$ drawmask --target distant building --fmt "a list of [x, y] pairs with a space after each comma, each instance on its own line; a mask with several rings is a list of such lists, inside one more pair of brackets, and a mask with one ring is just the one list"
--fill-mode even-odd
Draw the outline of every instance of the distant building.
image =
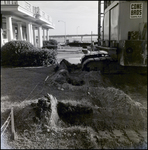
[[38, 7], [32, 6], [29, 2], [25, 1], [1, 1], [1, 46], [5, 44], [7, 42], [13, 40], [23, 40], [27, 41], [31, 43], [35, 46], [38, 47], [42, 47], [43, 45], [43, 40], [49, 40], [49, 29], [53, 29], [55, 28], [51, 17], [46, 13]]

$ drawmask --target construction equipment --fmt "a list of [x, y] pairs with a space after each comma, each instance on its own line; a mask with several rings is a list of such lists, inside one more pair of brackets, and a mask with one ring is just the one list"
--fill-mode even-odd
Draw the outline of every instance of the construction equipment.
[[[135, 71], [139, 73], [147, 73], [147, 1], [104, 1], [104, 14], [102, 27], [102, 31], [100, 30], [100, 34], [98, 37], [98, 45], [96, 45], [96, 51], [92, 51], [90, 54], [86, 54], [81, 58], [82, 70], [90, 71], [93, 70], [101, 71], [103, 73], [120, 73]], [[97, 15], [100, 17], [102, 15]], [[100, 21], [102, 19], [97, 19]], [[100, 8], [98, 5], [99, 9], [100, 11]]]

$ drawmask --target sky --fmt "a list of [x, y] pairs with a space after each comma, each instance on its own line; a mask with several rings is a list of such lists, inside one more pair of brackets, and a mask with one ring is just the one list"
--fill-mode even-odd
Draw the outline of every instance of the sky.
[[[83, 34], [91, 34], [91, 31], [93, 34], [97, 34], [98, 32], [98, 1], [27, 1], [34, 6], [39, 7], [45, 12], [52, 17], [52, 20], [55, 25], [55, 29], [50, 29], [49, 34], [52, 35], [64, 35], [65, 33], [65, 28], [66, 30], [66, 34], [76, 34], [74, 35]], [[59, 22], [57, 21], [62, 20]]]

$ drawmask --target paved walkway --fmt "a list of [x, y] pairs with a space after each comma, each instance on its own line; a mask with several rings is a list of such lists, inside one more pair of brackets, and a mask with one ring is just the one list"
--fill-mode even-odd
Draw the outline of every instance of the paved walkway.
[[58, 49], [58, 52], [57, 59], [59, 63], [62, 59], [65, 59], [71, 63], [73, 64], [77, 64], [80, 63], [80, 58], [85, 54], [82, 52], [82, 48], [80, 47], [64, 47], [60, 49]]

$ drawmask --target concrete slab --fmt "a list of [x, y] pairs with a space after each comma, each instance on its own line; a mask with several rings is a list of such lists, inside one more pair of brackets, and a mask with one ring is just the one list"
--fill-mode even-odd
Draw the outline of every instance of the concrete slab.
[[58, 50], [57, 59], [58, 63], [60, 63], [62, 59], [66, 59], [68, 61], [73, 64], [77, 64], [80, 63], [80, 58], [85, 54], [81, 52], [80, 51], [78, 48], [74, 48], [72, 49], [66, 49]]

